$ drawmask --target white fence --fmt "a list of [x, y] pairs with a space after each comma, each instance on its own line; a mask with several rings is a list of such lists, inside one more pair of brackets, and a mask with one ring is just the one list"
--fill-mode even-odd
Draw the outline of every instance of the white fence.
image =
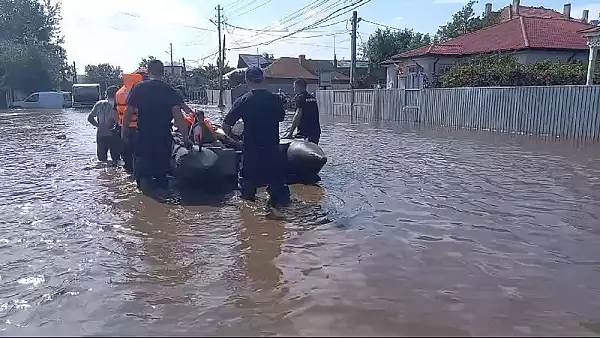
[[547, 86], [541, 87], [448, 88], [444, 89], [423, 89], [418, 91], [401, 89], [379, 90], [356, 90], [354, 96], [354, 108], [351, 109], [352, 95], [351, 91], [317, 91], [317, 97], [321, 111], [334, 116], [347, 116], [355, 119], [368, 120], [386, 120], [418, 122], [429, 125], [458, 127], [507, 132], [557, 136], [579, 139], [600, 139], [600, 86]]

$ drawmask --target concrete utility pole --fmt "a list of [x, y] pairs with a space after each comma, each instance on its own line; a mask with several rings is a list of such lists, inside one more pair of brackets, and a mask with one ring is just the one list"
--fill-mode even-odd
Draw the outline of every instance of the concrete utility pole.
[[356, 80], [356, 51], [357, 29], [357, 25], [360, 20], [357, 16], [357, 11], [353, 11], [353, 13], [351, 21], [352, 25], [351, 40], [351, 57], [350, 78], [351, 100], [350, 104], [351, 112], [351, 122], [354, 115], [354, 106], [355, 96], [354, 89], [356, 85], [355, 78]]
[[224, 54], [222, 45], [221, 34], [221, 14], [222, 8], [219, 4], [216, 8], [217, 12], [217, 18], [218, 20], [217, 25], [219, 44], [218, 43], [219, 48], [218, 53], [218, 77], [219, 95], [218, 106], [220, 109], [224, 107], [223, 104], [223, 99], [222, 95], [223, 87], [222, 79], [223, 75], [222, 73], [223, 69], [223, 56]]
[[187, 80], [186, 67], [185, 58], [182, 58], [182, 64], [183, 68], [182, 70], [183, 82], [184, 88], [188, 89], [187, 88]]
[[173, 56], [173, 50], [172, 43], [170, 43], [170, 56], [171, 72], [173, 76], [174, 74], [174, 69], [173, 65], [174, 67]]
[[73, 77], [72, 82], [73, 84], [77, 84], [77, 73], [76, 64], [74, 60], [73, 65]]
[[351, 59], [350, 78], [350, 82], [351, 88], [355, 88], [356, 70], [356, 53], [357, 31], [357, 26], [358, 20], [357, 15], [357, 11], [353, 11], [352, 21], [351, 44]]

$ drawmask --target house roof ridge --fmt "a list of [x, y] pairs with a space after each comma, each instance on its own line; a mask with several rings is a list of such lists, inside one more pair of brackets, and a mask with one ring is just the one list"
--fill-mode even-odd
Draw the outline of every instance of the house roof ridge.
[[524, 22], [525, 20], [523, 16], [519, 16], [519, 21], [521, 28], [522, 35], [525, 47], [529, 48], [530, 46], [529, 40], [527, 35], [527, 31], [525, 27], [525, 23]]

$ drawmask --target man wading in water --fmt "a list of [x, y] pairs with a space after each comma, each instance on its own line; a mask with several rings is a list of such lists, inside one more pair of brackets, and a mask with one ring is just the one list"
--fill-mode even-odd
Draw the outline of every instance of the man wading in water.
[[319, 142], [321, 131], [319, 119], [319, 111], [315, 97], [307, 92], [307, 82], [303, 79], [296, 79], [294, 82], [294, 90], [297, 94], [295, 99], [296, 107], [296, 113], [293, 120], [292, 125], [287, 131], [285, 138], [294, 138], [293, 134], [297, 127], [298, 131], [295, 137], [298, 138], [304, 138], [313, 143], [318, 144]]
[[261, 88], [264, 77], [262, 70], [256, 67], [246, 69], [245, 77], [246, 83], [250, 91], [235, 101], [223, 122], [223, 130], [228, 136], [233, 137], [232, 126], [241, 118], [244, 123], [243, 161], [242, 165], [240, 187], [243, 199], [254, 200], [258, 188], [267, 184], [267, 190], [271, 198], [271, 206], [284, 206], [288, 204], [290, 199], [290, 192], [288, 186], [284, 182], [281, 154], [279, 150], [279, 123], [284, 120], [285, 112], [282, 101], [279, 96]]
[[[167, 175], [170, 170], [170, 162], [172, 147], [171, 120], [174, 119], [177, 127], [181, 133], [185, 144], [189, 145], [188, 128], [184, 121], [184, 117], [181, 111], [183, 104], [182, 98], [173, 87], [161, 80], [164, 72], [164, 64], [158, 60], [153, 60], [148, 63], [148, 72], [150, 79], [136, 83], [131, 90], [127, 99], [127, 105], [124, 115], [123, 125], [128, 125], [137, 109], [138, 117], [138, 136], [134, 151], [134, 174], [139, 189], [146, 193], [154, 189], [158, 196], [164, 197], [168, 190], [168, 184]], [[127, 134], [128, 128], [121, 128], [121, 138], [127, 143]]]
[[118, 136], [113, 130], [116, 122], [114, 117], [115, 103], [115, 98], [117, 90], [117, 86], [109, 86], [106, 90], [106, 99], [98, 101], [93, 107], [91, 112], [88, 117], [88, 121], [97, 128], [97, 156], [99, 161], [104, 162], [108, 161], [108, 152], [110, 152], [111, 160], [116, 164], [120, 158], [120, 144]]

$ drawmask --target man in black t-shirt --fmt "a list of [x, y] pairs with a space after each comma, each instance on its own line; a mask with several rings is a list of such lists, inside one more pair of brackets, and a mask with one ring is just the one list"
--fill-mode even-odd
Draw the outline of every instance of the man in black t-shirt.
[[294, 82], [294, 90], [297, 94], [295, 99], [296, 113], [293, 120], [292, 125], [287, 131], [285, 138], [291, 138], [295, 136], [293, 134], [297, 127], [298, 131], [295, 137], [300, 138], [305, 138], [309, 141], [318, 144], [320, 137], [321, 131], [319, 119], [319, 111], [315, 97], [307, 92], [307, 82], [303, 79], [296, 79]]
[[[158, 60], [153, 60], [148, 63], [148, 71], [150, 79], [136, 83], [132, 88], [127, 99], [127, 106], [124, 115], [124, 125], [128, 125], [136, 109], [138, 114], [138, 130], [137, 141], [134, 152], [134, 174], [139, 188], [143, 191], [153, 187], [164, 189], [168, 188], [167, 175], [170, 169], [170, 162], [172, 146], [171, 122], [172, 118], [184, 137], [184, 142], [189, 143], [187, 128], [181, 111], [183, 103], [182, 99], [174, 88], [161, 80], [164, 72], [164, 64]], [[126, 141], [128, 128], [122, 128], [122, 138]]]
[[260, 87], [264, 79], [264, 75], [261, 69], [256, 67], [246, 69], [245, 78], [250, 91], [236, 100], [223, 121], [223, 131], [232, 138], [232, 127], [241, 118], [244, 124], [243, 159], [240, 186], [243, 199], [254, 200], [257, 188], [267, 185], [267, 190], [271, 198], [271, 204], [275, 206], [283, 206], [289, 203], [290, 195], [289, 188], [285, 185], [282, 164], [282, 155], [279, 149], [279, 123], [283, 121], [286, 114], [280, 97]]

